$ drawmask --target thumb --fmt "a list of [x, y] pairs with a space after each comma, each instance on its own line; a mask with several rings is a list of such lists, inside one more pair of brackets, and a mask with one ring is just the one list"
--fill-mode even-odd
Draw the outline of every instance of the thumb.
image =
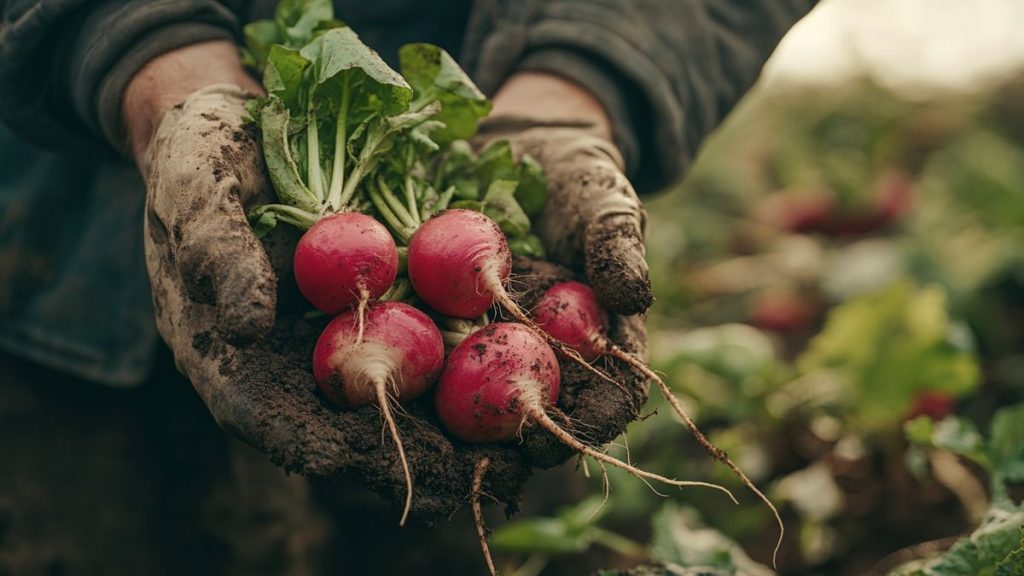
[[178, 270], [192, 300], [214, 305], [217, 311], [216, 326], [221, 336], [231, 344], [242, 345], [254, 341], [269, 331], [274, 321], [276, 305], [276, 278], [265, 250], [255, 237], [235, 194], [213, 195], [217, 205], [181, 227], [182, 237], [178, 252]]
[[594, 216], [587, 225], [584, 232], [583, 249], [585, 272], [599, 299], [609, 309], [622, 315], [631, 315], [645, 312], [653, 302], [653, 295], [650, 283], [643, 238], [646, 219], [643, 208], [634, 194], [612, 193], [599, 200]]

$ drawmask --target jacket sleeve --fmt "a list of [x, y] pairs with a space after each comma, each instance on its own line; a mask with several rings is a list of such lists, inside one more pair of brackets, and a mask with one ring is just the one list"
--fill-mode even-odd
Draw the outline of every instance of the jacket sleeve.
[[765, 61], [787, 30], [813, 7], [815, 0], [477, 0], [464, 47], [464, 62], [485, 92], [493, 94], [508, 75], [517, 70], [541, 70], [562, 75], [588, 88], [602, 102], [612, 118], [614, 135], [627, 161], [627, 172], [639, 192], [651, 192], [671, 185], [683, 177], [704, 138], [716, 127], [756, 79]]
[[2, 0], [3, 24], [0, 28], [0, 118], [24, 138], [49, 148], [93, 155], [109, 155], [123, 144], [120, 122], [121, 94], [134, 72], [156, 55], [191, 43], [216, 39], [236, 39], [238, 26], [232, 11], [222, 3], [211, 0], [112, 0], [100, 2], [81, 0]]

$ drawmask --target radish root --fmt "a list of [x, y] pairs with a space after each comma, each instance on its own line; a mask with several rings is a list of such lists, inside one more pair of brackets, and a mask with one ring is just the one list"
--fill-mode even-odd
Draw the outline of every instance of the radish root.
[[[584, 444], [559, 426], [545, 411], [540, 401], [536, 398], [530, 398], [526, 403], [525, 415], [553, 435], [559, 440], [576, 451], [591, 457], [599, 462], [620, 468], [638, 478], [654, 480], [666, 484], [679, 487], [690, 486], [698, 486], [716, 489], [725, 493], [735, 503], [739, 504], [732, 493], [725, 487], [711, 483], [696, 481], [685, 481], [673, 479], [642, 470]], [[521, 397], [528, 398], [529, 394], [524, 392]]]
[[611, 356], [627, 364], [637, 370], [656, 383], [676, 414], [681, 418], [699, 444], [716, 460], [728, 467], [741, 481], [752, 492], [769, 507], [774, 516], [779, 529], [779, 535], [772, 556], [773, 567], [777, 567], [777, 557], [781, 547], [785, 532], [784, 524], [777, 509], [770, 500], [729, 457], [726, 452], [709, 441], [685, 411], [681, 404], [663, 380], [641, 360], [606, 339], [600, 344]]
[[480, 500], [482, 492], [482, 482], [491, 461], [489, 456], [483, 456], [475, 465], [472, 482], [471, 493], [471, 505], [475, 526], [485, 561], [491, 576], [497, 576], [497, 572], [490, 553], [487, 536], [487, 531], [483, 516]]
[[359, 344], [363, 341], [365, 326], [365, 319], [367, 306], [371, 296], [363, 281], [359, 283], [359, 298], [357, 306], [358, 332], [355, 344]]
[[378, 404], [397, 449], [405, 477], [406, 487], [406, 495], [403, 512], [399, 524], [400, 526], [404, 526], [408, 517], [412, 504], [413, 484], [410, 470], [408, 464], [403, 445], [398, 432], [397, 426], [393, 418], [390, 406], [390, 402], [384, 382], [376, 382], [375, 387]]

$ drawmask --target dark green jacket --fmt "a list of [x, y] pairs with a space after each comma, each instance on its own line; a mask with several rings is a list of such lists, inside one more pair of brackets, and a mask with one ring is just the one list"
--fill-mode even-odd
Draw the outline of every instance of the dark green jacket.
[[[274, 1], [154, 0], [4, 0], [0, 42], [0, 116], [13, 132], [0, 132], [0, 347], [57, 368], [112, 385], [132, 385], [144, 379], [157, 343], [141, 249], [142, 184], [121, 157], [120, 95], [130, 76], [151, 57], [189, 43], [220, 38], [237, 40], [241, 24], [272, 13]], [[806, 0], [336, 0], [336, 13], [393, 64], [398, 45], [414, 41], [436, 42], [457, 56], [483, 90], [491, 95], [511, 72], [524, 69], [551, 71], [576, 80], [596, 94], [613, 117], [615, 137], [626, 158], [628, 174], [641, 193], [663, 188], [681, 179], [701, 142], [751, 85], [782, 34], [815, 3]]]

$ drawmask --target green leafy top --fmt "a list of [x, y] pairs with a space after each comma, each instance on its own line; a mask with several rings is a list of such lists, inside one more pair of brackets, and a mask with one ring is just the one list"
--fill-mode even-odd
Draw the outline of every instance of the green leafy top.
[[327, 213], [356, 209], [373, 209], [401, 242], [406, 242], [419, 224], [435, 212], [453, 206], [475, 209], [490, 215], [508, 236], [515, 253], [543, 256], [540, 240], [530, 234], [530, 218], [545, 205], [546, 187], [539, 165], [530, 158], [515, 162], [507, 143], [493, 145], [477, 158], [462, 139], [474, 135], [478, 121], [490, 112], [490, 103], [448, 53], [439, 47], [423, 43], [406, 45], [400, 51], [402, 74], [396, 72], [350, 28], [334, 19], [330, 2], [317, 0], [282, 0], [274, 18], [245, 26], [245, 62], [263, 71], [263, 82], [269, 96], [253, 102], [248, 109], [262, 130], [268, 170], [280, 203], [257, 207], [249, 214], [258, 234], [265, 234], [281, 221], [306, 229]]

